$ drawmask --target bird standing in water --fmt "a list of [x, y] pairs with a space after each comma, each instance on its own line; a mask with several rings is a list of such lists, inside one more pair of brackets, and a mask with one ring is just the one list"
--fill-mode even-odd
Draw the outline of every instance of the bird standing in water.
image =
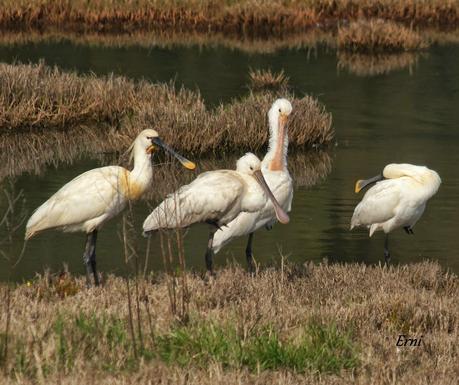
[[389, 233], [402, 226], [407, 234], [413, 234], [413, 227], [422, 215], [425, 209], [427, 201], [438, 191], [441, 181], [438, 173], [424, 166], [419, 166], [408, 164], [388, 164], [380, 175], [364, 180], [357, 180], [355, 187], [356, 194], [373, 183], [378, 182], [367, 191], [362, 200], [355, 208], [351, 221], [351, 229], [361, 226], [369, 228], [369, 236], [371, 237], [375, 231], [384, 231], [385, 235], [384, 256], [387, 264], [390, 259], [390, 254], [388, 244]]
[[[268, 112], [269, 128], [270, 133], [268, 150], [261, 164], [261, 169], [266, 182], [280, 206], [288, 213], [291, 209], [291, 204], [293, 197], [293, 186], [292, 179], [287, 168], [288, 135], [287, 124], [288, 118], [292, 111], [292, 104], [287, 100], [282, 98], [276, 100]], [[232, 221], [216, 232], [213, 242], [213, 252], [218, 253], [220, 249], [236, 237], [248, 235], [248, 242], [246, 248], [246, 257], [249, 271], [254, 272], [252, 244], [254, 231], [262, 227], [270, 228], [278, 219], [275, 212], [275, 207], [269, 199], [261, 209], [254, 212], [242, 212]]]
[[134, 161], [134, 167], [131, 171], [119, 166], [110, 166], [93, 169], [78, 176], [66, 184], [37, 209], [27, 222], [25, 237], [26, 241], [42, 230], [57, 228], [67, 232], [76, 232], [81, 231], [87, 233], [87, 239], [83, 258], [87, 272], [87, 283], [90, 284], [90, 275], [93, 275], [95, 284], [99, 285], [99, 280], [96, 270], [96, 247], [97, 233], [103, 224], [121, 212], [126, 206], [129, 201], [137, 201], [151, 185], [153, 172], [151, 162], [151, 155], [158, 146], [175, 156], [187, 169], [195, 169], [195, 164], [181, 156], [163, 142], [156, 131], [152, 129], [146, 129], [141, 132], [134, 141], [130, 148]]
[[237, 161], [236, 170], [219, 170], [206, 172], [198, 176], [194, 181], [171, 194], [159, 205], [153, 211], [144, 221], [143, 228], [145, 233], [161, 229], [167, 229], [187, 227], [195, 223], [208, 223], [210, 227], [208, 244], [205, 256], [207, 270], [211, 273], [213, 272], [213, 241], [215, 233], [221, 230], [237, 216], [242, 212], [255, 213], [264, 208], [269, 200], [277, 218], [282, 223], [288, 223], [289, 217], [276, 201], [265, 180], [261, 171], [261, 162], [254, 154], [248, 153]]

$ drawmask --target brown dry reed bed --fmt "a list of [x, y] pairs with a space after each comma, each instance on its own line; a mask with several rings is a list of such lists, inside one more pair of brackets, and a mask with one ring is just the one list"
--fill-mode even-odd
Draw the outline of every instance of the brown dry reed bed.
[[[128, 279], [110, 276], [102, 287], [86, 289], [83, 280], [66, 274], [37, 276], [34, 280], [10, 288], [9, 311], [2, 300], [0, 316], [1, 365], [0, 382], [4, 384], [174, 384], [178, 383], [197, 384], [233, 383], [256, 384], [385, 384], [402, 383], [408, 385], [456, 384], [459, 368], [458, 345], [459, 335], [458, 276], [443, 271], [437, 263], [427, 262], [387, 267], [352, 264], [316, 264], [294, 265], [283, 262], [280, 266], [268, 268], [251, 277], [241, 267], [231, 266], [219, 271], [215, 279], [208, 282], [190, 272], [185, 273], [187, 288], [187, 316], [179, 319], [172, 312], [168, 292], [171, 282], [165, 275]], [[396, 347], [399, 334], [423, 339], [420, 347]], [[4, 330], [8, 313], [10, 318], [6, 350]], [[4, 283], [0, 288], [2, 295], [8, 291]]]
[[[255, 151], [265, 147], [268, 139], [267, 119], [266, 114], [272, 103], [278, 95], [274, 92], [249, 93], [246, 97], [226, 105], [221, 105], [212, 110], [207, 109], [199, 92], [176, 88], [174, 84], [153, 84], [146, 81], [135, 82], [120, 76], [99, 77], [65, 72], [41, 63], [37, 65], [16, 65], [0, 64], [0, 130], [4, 133], [62, 130], [67, 130], [72, 127], [88, 126], [106, 133], [108, 142], [125, 138], [118, 144], [125, 148], [138, 132], [147, 127], [156, 129], [164, 139], [178, 150], [191, 155], [197, 155], [248, 150]], [[331, 114], [315, 99], [309, 96], [297, 98], [290, 93], [281, 93], [292, 101], [294, 111], [289, 121], [289, 138], [293, 148], [321, 147], [331, 143], [334, 136]]]
[[198, 1], [194, 0], [184, 2], [179, 0], [119, 0], [115, 1], [97, 0], [89, 2], [81, 0], [65, 1], [41, 0], [1, 0], [0, 5], [0, 28], [5, 29], [29, 28], [36, 29], [57, 28], [62, 30], [123, 31], [132, 31], [142, 29], [235, 33], [272, 34], [299, 32], [318, 25], [327, 27], [332, 26], [343, 20], [355, 20], [362, 17], [371, 18], [380, 18], [410, 24], [444, 27], [457, 25], [459, 18], [459, 2], [455, 0], [411, 0], [405, 1], [383, 0], [303, 0], [269, 0], [261, 2], [254, 0], [223, 1], [213, 0]]
[[338, 29], [337, 40], [338, 49], [354, 52], [385, 52], [390, 51], [394, 52], [409, 51], [414, 51], [428, 47], [428, 42], [422, 37], [420, 33], [412, 29], [391, 21], [387, 21], [380, 19], [373, 19], [369, 20], [363, 19], [362, 20], [354, 21], [345, 26]]

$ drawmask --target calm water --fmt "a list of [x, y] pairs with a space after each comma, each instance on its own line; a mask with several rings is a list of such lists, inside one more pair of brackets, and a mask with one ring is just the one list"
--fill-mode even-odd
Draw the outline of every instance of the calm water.
[[[443, 180], [439, 193], [429, 202], [426, 212], [416, 226], [414, 236], [407, 236], [402, 230], [391, 234], [391, 251], [394, 262], [418, 261], [427, 258], [438, 260], [442, 265], [459, 273], [459, 240], [456, 222], [459, 212], [456, 204], [459, 193], [459, 152], [457, 148], [459, 141], [459, 46], [434, 48], [410, 70], [404, 69], [373, 77], [358, 77], [338, 68], [335, 53], [319, 52], [313, 56], [305, 50], [285, 50], [272, 54], [248, 54], [224, 48], [197, 48], [151, 49], [135, 48], [117, 49], [75, 46], [65, 43], [0, 48], [0, 60], [11, 63], [15, 60], [36, 62], [43, 57], [48, 64], [56, 64], [63, 68], [99, 74], [113, 72], [135, 78], [164, 81], [174, 78], [186, 87], [199, 88], [209, 105], [227, 102], [246, 93], [248, 68], [269, 68], [286, 71], [297, 94], [312, 93], [332, 111], [338, 144], [331, 155], [333, 159], [332, 170], [324, 181], [310, 188], [298, 188], [295, 193], [290, 225], [278, 225], [270, 232], [263, 230], [256, 233], [254, 247], [256, 259], [265, 263], [279, 258], [279, 251], [293, 261], [321, 260], [375, 262], [382, 259], [383, 233], [378, 233], [369, 240], [366, 230], [348, 231], [351, 215], [361, 196], [353, 193], [355, 179], [376, 175], [389, 162], [405, 162], [426, 165], [438, 171]], [[84, 272], [81, 260], [84, 243], [83, 234], [65, 234], [49, 231], [31, 240], [24, 257], [13, 273], [15, 279], [25, 279], [48, 267], [59, 270], [65, 262], [73, 272]], [[63, 184], [87, 169], [101, 165], [97, 160], [86, 159], [71, 166], [51, 167], [41, 176], [24, 175], [17, 179], [16, 188], [24, 190], [29, 213]], [[111, 221], [98, 236], [98, 266], [101, 271], [121, 273], [125, 270], [118, 235], [120, 219]], [[197, 226], [186, 235], [187, 265], [202, 269], [207, 234], [205, 226]], [[217, 266], [234, 259], [244, 263], [245, 238], [234, 242], [216, 256]], [[153, 238], [150, 259], [155, 270], [161, 267], [158, 240]], [[138, 227], [148, 212], [144, 204], [135, 207]], [[9, 274], [4, 262], [0, 266], [0, 280]], [[139, 246], [144, 249], [145, 239], [139, 238]], [[15, 246], [20, 247], [19, 237]]]

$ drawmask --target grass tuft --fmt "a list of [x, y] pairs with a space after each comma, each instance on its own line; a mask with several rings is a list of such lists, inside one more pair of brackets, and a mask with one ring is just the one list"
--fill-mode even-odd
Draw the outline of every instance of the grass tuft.
[[380, 52], [385, 51], [393, 52], [412, 51], [428, 47], [428, 42], [424, 40], [420, 34], [412, 29], [404, 26], [395, 22], [378, 19], [362, 19], [351, 23], [338, 29], [337, 44], [339, 49], [354, 52]]
[[249, 74], [250, 88], [251, 90], [256, 91], [267, 90], [284, 91], [284, 92], [288, 90], [289, 77], [285, 75], [283, 70], [277, 73], [273, 72], [269, 69], [267, 70], [250, 70]]

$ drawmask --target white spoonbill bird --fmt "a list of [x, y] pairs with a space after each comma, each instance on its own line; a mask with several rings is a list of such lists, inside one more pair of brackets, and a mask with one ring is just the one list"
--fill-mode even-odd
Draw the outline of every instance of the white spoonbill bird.
[[210, 224], [210, 230], [207, 250], [205, 256], [207, 270], [212, 273], [213, 239], [215, 232], [225, 226], [242, 212], [257, 212], [265, 207], [268, 201], [272, 203], [275, 214], [281, 223], [288, 223], [289, 217], [279, 205], [269, 188], [260, 169], [262, 163], [253, 153], [247, 153], [237, 161], [236, 170], [217, 170], [203, 173], [188, 185], [183, 186], [160, 203], [144, 221], [143, 228], [145, 233], [161, 229], [166, 229], [187, 227], [195, 223], [206, 223]]
[[97, 233], [104, 223], [118, 214], [124, 209], [129, 201], [134, 201], [140, 198], [151, 185], [152, 175], [151, 155], [155, 150], [156, 146], [161, 147], [177, 158], [187, 169], [195, 169], [195, 164], [181, 156], [160, 140], [157, 131], [150, 129], [145, 129], [139, 134], [130, 147], [131, 155], [134, 159], [134, 167], [132, 171], [118, 166], [110, 166], [93, 169], [78, 176], [66, 184], [37, 209], [27, 222], [25, 240], [29, 239], [37, 233], [47, 229], [57, 228], [67, 232], [84, 231], [87, 235], [87, 239], [83, 259], [86, 266], [88, 286], [90, 282], [90, 274], [93, 273], [95, 284], [100, 284], [96, 270], [96, 247]]
[[[271, 191], [282, 208], [288, 213], [291, 209], [291, 204], [293, 197], [293, 186], [292, 179], [287, 168], [287, 160], [288, 138], [287, 125], [288, 117], [292, 110], [292, 104], [287, 100], [282, 98], [276, 100], [268, 112], [269, 128], [270, 135], [268, 151], [265, 156], [262, 162], [261, 169], [264, 177]], [[249, 271], [254, 272], [252, 247], [253, 233], [258, 229], [264, 226], [269, 230], [276, 221], [276, 216], [273, 204], [268, 200], [264, 207], [254, 212], [241, 212], [235, 219], [219, 230], [215, 234], [213, 245], [213, 252], [216, 253], [225, 245], [235, 238], [244, 235], [249, 235], [246, 250], [246, 255]]]
[[362, 200], [355, 208], [351, 221], [351, 229], [361, 226], [369, 228], [369, 236], [371, 237], [375, 231], [382, 230], [386, 235], [384, 249], [384, 255], [386, 263], [391, 259], [388, 246], [388, 235], [392, 230], [403, 227], [407, 234], [413, 234], [412, 228], [424, 212], [428, 200], [438, 191], [441, 181], [438, 173], [426, 167], [408, 164], [388, 164], [380, 175], [364, 180], [357, 180], [355, 187], [356, 193], [373, 183], [378, 182], [367, 191]]

